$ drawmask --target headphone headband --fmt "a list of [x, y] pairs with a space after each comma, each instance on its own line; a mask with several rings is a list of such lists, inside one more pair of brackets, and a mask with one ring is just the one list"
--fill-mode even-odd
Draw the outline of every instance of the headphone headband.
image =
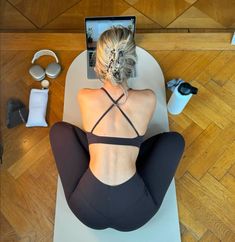
[[59, 61], [55, 53], [51, 50], [47, 49], [42, 49], [44, 50], [40, 50], [35, 53], [32, 60], [32, 64], [33, 64], [35, 60], [44, 55], [48, 55], [53, 56], [56, 60], [57, 64]]

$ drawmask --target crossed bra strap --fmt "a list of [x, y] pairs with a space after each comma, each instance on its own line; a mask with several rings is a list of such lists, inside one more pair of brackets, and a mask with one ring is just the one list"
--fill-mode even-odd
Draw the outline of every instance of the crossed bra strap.
[[[104, 90], [109, 97], [112, 101], [113, 103], [107, 110], [99, 119], [96, 123], [91, 131], [91, 134], [100, 121], [113, 106], [115, 106], [119, 108], [119, 109], [128, 121], [130, 124], [134, 129], [138, 136], [140, 136], [138, 132], [131, 121], [123, 111], [118, 105], [118, 101], [123, 97], [124, 93], [115, 101], [110, 95], [105, 88], [102, 87], [101, 89]], [[132, 88], [127, 89], [129, 90]]]

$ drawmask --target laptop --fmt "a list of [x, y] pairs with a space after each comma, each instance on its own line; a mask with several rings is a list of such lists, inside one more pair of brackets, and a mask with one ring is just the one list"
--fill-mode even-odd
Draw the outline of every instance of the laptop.
[[[87, 53], [87, 78], [90, 79], [98, 79], [98, 77], [95, 72], [94, 70], [95, 64], [95, 60], [96, 44], [101, 34], [106, 30], [112, 27], [113, 26], [121, 25], [128, 28], [132, 31], [134, 38], [135, 30], [136, 16], [109, 16], [111, 17], [106, 16], [107, 17], [86, 17], [85, 20], [86, 43]], [[136, 69], [134, 69], [134, 70], [131, 77], [136, 77]]]

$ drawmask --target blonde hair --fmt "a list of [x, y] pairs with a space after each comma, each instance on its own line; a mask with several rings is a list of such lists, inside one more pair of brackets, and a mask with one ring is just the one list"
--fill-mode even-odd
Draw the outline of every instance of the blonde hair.
[[127, 80], [129, 79], [134, 69], [134, 67], [137, 61], [136, 47], [132, 31], [120, 25], [121, 26], [112, 27], [102, 33], [97, 43], [96, 54], [96, 62], [94, 70], [101, 81], [108, 80], [115, 86], [119, 86], [123, 89], [125, 96], [124, 102], [118, 104], [124, 104], [128, 96], [128, 91], [124, 88], [122, 84], [126, 84], [127, 87]]

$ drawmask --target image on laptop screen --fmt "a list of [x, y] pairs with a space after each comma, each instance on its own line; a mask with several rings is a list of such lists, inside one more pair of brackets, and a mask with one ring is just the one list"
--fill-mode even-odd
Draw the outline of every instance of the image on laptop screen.
[[86, 39], [87, 45], [87, 49], [90, 50], [95, 50], [96, 48], [96, 44], [101, 34], [106, 30], [114, 26], [122, 25], [123, 26], [130, 29], [133, 33], [134, 36], [135, 28], [135, 16], [131, 16], [129, 17], [113, 17], [107, 18], [109, 17], [91, 18], [86, 18], [85, 21]]

